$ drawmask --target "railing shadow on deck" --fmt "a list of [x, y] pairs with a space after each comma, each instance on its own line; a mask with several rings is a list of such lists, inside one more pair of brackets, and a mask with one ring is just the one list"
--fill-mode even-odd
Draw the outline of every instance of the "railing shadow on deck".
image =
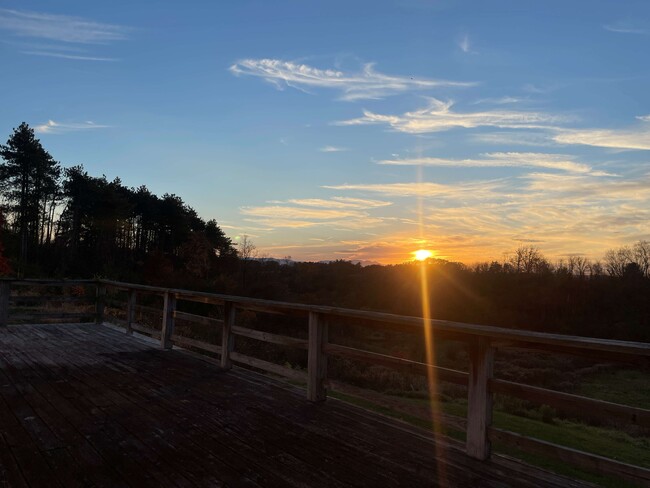
[[[650, 360], [650, 343], [642, 343], [553, 334], [437, 320], [424, 322], [422, 318], [366, 311], [281, 302], [103, 280], [17, 280], [1, 279], [0, 284], [0, 327], [16, 321], [63, 320], [90, 318], [96, 323], [104, 323], [107, 303], [125, 310], [125, 320], [120, 320], [127, 334], [142, 333], [159, 340], [161, 349], [170, 349], [175, 346], [201, 351], [217, 358], [221, 368], [230, 369], [234, 363], [251, 367], [306, 384], [308, 401], [319, 402], [326, 400], [328, 381], [328, 357], [340, 357], [375, 364], [406, 373], [426, 375], [433, 371], [438, 380], [468, 387], [468, 414], [465, 422], [450, 422], [454, 430], [463, 423], [466, 427], [465, 450], [469, 456], [481, 460], [490, 458], [492, 442], [498, 442], [528, 453], [554, 459], [592, 473], [608, 476], [645, 486], [650, 484], [650, 469], [492, 427], [492, 400], [495, 393], [555, 408], [581, 419], [616, 421], [646, 429], [650, 428], [650, 410], [493, 378], [494, 355], [497, 349], [515, 349], [572, 355], [622, 363], [647, 364]], [[405, 332], [422, 332], [423, 327], [430, 327], [436, 339], [459, 341], [466, 346], [469, 362], [466, 372], [338, 344], [328, 341], [328, 323], [341, 319], [369, 324], [378, 329], [398, 329]], [[307, 351], [307, 372], [297, 370], [241, 353], [236, 348], [236, 336]], [[304, 321], [307, 339], [287, 336], [237, 325], [236, 315], [245, 311], [261, 312], [292, 317]], [[220, 343], [211, 343], [174, 333], [177, 320], [220, 329]], [[51, 303], [85, 303], [86, 309], [80, 312], [58, 312], [29, 309], [27, 314], [10, 314], [11, 305]], [[218, 306], [219, 319], [177, 310], [177, 302], [196, 302]], [[12, 288], [29, 288], [35, 286], [74, 289], [79, 293], [53, 294], [11, 294]], [[162, 314], [160, 329], [136, 323], [137, 311]], [[126, 294], [126, 301], [115, 301], [107, 297], [107, 289]], [[152, 296], [162, 298], [162, 308], [139, 304], [138, 300], [149, 303]], [[435, 420], [444, 423], [450, 418], [439, 414]]]

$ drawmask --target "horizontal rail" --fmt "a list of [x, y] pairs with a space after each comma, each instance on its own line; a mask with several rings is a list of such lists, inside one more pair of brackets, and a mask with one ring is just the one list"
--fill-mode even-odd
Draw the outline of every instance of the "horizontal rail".
[[212, 318], [204, 316], [183, 312], [176, 310], [174, 313], [174, 317], [175, 319], [187, 321], [204, 325], [222, 325], [224, 320]]
[[238, 326], [232, 326], [232, 332], [236, 335], [242, 336], [270, 343], [287, 346], [295, 347], [303, 349], [307, 349], [308, 345], [306, 339], [301, 339], [275, 334]]
[[59, 313], [47, 312], [32, 312], [28, 314], [10, 314], [11, 320], [29, 320], [43, 318], [59, 319], [78, 318], [90, 317], [94, 315], [94, 312], [63, 312]]
[[465, 386], [468, 384], [468, 373], [463, 372], [451, 369], [382, 354], [329, 343], [324, 346], [324, 352], [329, 355], [345, 357], [373, 363], [415, 374], [427, 375], [429, 371], [434, 372], [439, 380], [445, 381]]
[[204, 294], [196, 295], [197, 292], [189, 292], [181, 290], [176, 290], [175, 293], [178, 300], [215, 305], [223, 305], [224, 301], [222, 298], [219, 298], [208, 293]]
[[247, 365], [259, 369], [266, 371], [298, 381], [303, 382], [307, 382], [307, 375], [305, 372], [289, 368], [239, 353], [235, 352], [230, 352], [230, 359], [234, 362]]
[[77, 286], [96, 285], [98, 280], [87, 279], [85, 280], [82, 279], [78, 280], [63, 280], [31, 279], [24, 279], [16, 280], [8, 278], [0, 278], [0, 282], [8, 282], [12, 285], [23, 286]]
[[[146, 306], [137, 304], [139, 305], [135, 305], [135, 310], [145, 313], [149, 313], [162, 314], [162, 308]], [[122, 300], [117, 300], [113, 298], [105, 298], [104, 300], [106, 304], [114, 308], [127, 308], [127, 302]]]
[[540, 440], [492, 427], [488, 427], [488, 431], [491, 440], [503, 443], [529, 453], [550, 458], [585, 469], [589, 472], [604, 474], [646, 486], [650, 485], [650, 470], [645, 468], [620, 462], [609, 458]]
[[54, 295], [12, 295], [9, 299], [12, 303], [25, 302], [35, 303], [44, 302], [63, 302], [67, 303], [82, 302], [87, 302], [89, 303], [94, 302], [94, 297], [81, 296], [79, 297], [74, 296]]
[[650, 427], [650, 410], [599, 400], [581, 396], [503, 380], [490, 379], [488, 383], [490, 390], [494, 393], [506, 394], [535, 403], [544, 404], [568, 412], [578, 414], [582, 417], [587, 417], [598, 420], [617, 420], [645, 427]]
[[220, 354], [222, 353], [222, 349], [220, 346], [191, 338], [174, 334], [171, 337], [172, 342], [177, 346], [186, 347], [192, 347], [215, 353]]
[[[434, 332], [455, 336], [462, 340], [472, 340], [472, 337], [485, 337], [495, 341], [515, 341], [525, 348], [527, 345], [542, 344], [561, 347], [567, 350], [581, 349], [601, 352], [603, 356], [609, 353], [628, 355], [636, 355], [650, 358], [650, 343], [634, 342], [555, 334], [464, 323], [433, 319], [426, 322], [432, 327]], [[388, 323], [423, 329], [424, 325], [422, 317], [404, 316], [387, 313], [356, 310], [332, 307], [282, 302], [245, 297], [241, 297], [143, 285], [134, 285], [122, 282], [100, 280], [101, 284], [161, 294], [170, 293], [179, 296], [215, 299], [221, 302], [230, 301], [237, 307], [268, 312], [281, 312], [306, 316], [311, 312], [333, 317]]]
[[125, 291], [134, 290], [139, 291], [145, 293], [160, 295], [164, 295], [166, 289], [161, 287], [154, 287], [145, 285], [125, 283], [126, 282], [119, 282], [107, 280], [99, 280], [99, 283], [111, 288]]
[[534, 343], [523, 341], [504, 341], [499, 347], [523, 350], [533, 352], [539, 352], [545, 354], [565, 355], [581, 357], [597, 361], [610, 361], [645, 366], [650, 365], [650, 357], [644, 354], [638, 355], [634, 353], [626, 353], [607, 351], [601, 351], [590, 349], [583, 349], [572, 347], [566, 347], [559, 345], [550, 344]]

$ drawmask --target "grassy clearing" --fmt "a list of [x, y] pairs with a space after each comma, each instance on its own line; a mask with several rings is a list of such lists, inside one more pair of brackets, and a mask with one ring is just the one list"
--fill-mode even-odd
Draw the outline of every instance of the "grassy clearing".
[[636, 369], [619, 369], [617, 370], [607, 371], [585, 377], [579, 387], [578, 394], [607, 401], [648, 409], [650, 409], [650, 372]]
[[[568, 420], [554, 419], [550, 422], [518, 416], [495, 409], [493, 416], [493, 426], [542, 440], [596, 454], [632, 464], [650, 468], [650, 437], [633, 437], [621, 431], [599, 427], [590, 426]], [[520, 459], [530, 464], [570, 477], [613, 488], [635, 486], [613, 478], [594, 474], [551, 459], [525, 453], [515, 448], [497, 443], [494, 447], [495, 451]], [[421, 428], [430, 429], [430, 421], [424, 418], [395, 410], [355, 396], [333, 391], [331, 396], [400, 420]], [[467, 410], [466, 402], [459, 400], [440, 402], [440, 410], [446, 414], [465, 417]], [[443, 430], [443, 434], [461, 441], [465, 439], [465, 432], [447, 428]], [[426, 399], [418, 398], [399, 398], [406, 404], [416, 404], [426, 407], [428, 403]]]

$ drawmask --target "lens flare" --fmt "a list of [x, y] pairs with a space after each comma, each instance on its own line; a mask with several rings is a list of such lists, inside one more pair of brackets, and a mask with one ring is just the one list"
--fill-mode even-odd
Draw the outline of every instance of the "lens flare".
[[[430, 366], [427, 371], [427, 383], [429, 394], [429, 400], [431, 420], [434, 434], [436, 440], [441, 439], [444, 434], [441, 423], [442, 415], [439, 404], [438, 388], [439, 384], [435, 368], [436, 360], [435, 348], [429, 292], [427, 266], [425, 260], [420, 260], [420, 277], [422, 308], [426, 362]], [[438, 480], [444, 484], [446, 480], [446, 471], [445, 458], [446, 456], [442, 442], [435, 442], [435, 455], [437, 467]]]
[[[443, 431], [441, 423], [442, 415], [440, 409], [438, 391], [439, 385], [435, 367], [436, 359], [430, 298], [427, 260], [435, 255], [431, 250], [421, 249], [413, 253], [415, 260], [419, 261], [421, 302], [423, 322], [423, 338], [425, 346], [427, 369], [427, 384], [429, 396], [429, 404], [432, 429], [434, 434], [434, 456], [436, 464], [438, 482], [443, 486], [447, 486], [446, 453], [442, 441]], [[424, 201], [423, 196], [419, 194], [418, 199], [419, 235], [421, 244], [425, 242]], [[418, 183], [423, 181], [422, 166], [418, 166]]]

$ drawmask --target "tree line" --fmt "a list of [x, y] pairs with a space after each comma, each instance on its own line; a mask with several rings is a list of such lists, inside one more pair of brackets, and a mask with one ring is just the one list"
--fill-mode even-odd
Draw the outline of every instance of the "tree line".
[[523, 273], [548, 273], [567, 274], [582, 277], [598, 277], [605, 274], [614, 277], [636, 276], [650, 278], [650, 242], [646, 240], [641, 240], [630, 246], [624, 246], [606, 251], [602, 260], [592, 260], [582, 255], [574, 254], [560, 259], [554, 264], [544, 256], [540, 250], [533, 246], [522, 246], [507, 255], [503, 261], [482, 262], [473, 266], [474, 271], [481, 273], [488, 272]]
[[570, 258], [553, 263], [537, 248], [526, 246], [513, 251], [502, 260], [470, 265], [438, 259], [430, 259], [423, 263], [411, 262], [401, 264], [363, 266], [346, 261], [323, 263], [284, 263], [274, 260], [249, 260], [247, 286], [244, 294], [266, 299], [388, 312], [403, 315], [422, 316], [422, 300], [420, 274], [423, 265], [426, 269], [430, 306], [434, 318], [476, 324], [625, 340], [650, 341], [650, 278], [642, 274], [636, 264], [627, 264], [622, 274], [608, 271], [611, 262]]
[[110, 181], [104, 176], [91, 176], [82, 165], [64, 168], [45, 150], [28, 124], [22, 123], [11, 135], [5, 145], [0, 145], [0, 191], [3, 201], [5, 251], [18, 276], [54, 275], [67, 276], [138, 276], [148, 267], [181, 267], [199, 275], [207, 273], [210, 268], [236, 259], [236, 249], [215, 220], [204, 220], [176, 194], [155, 195], [145, 186], [129, 189], [118, 177]]

